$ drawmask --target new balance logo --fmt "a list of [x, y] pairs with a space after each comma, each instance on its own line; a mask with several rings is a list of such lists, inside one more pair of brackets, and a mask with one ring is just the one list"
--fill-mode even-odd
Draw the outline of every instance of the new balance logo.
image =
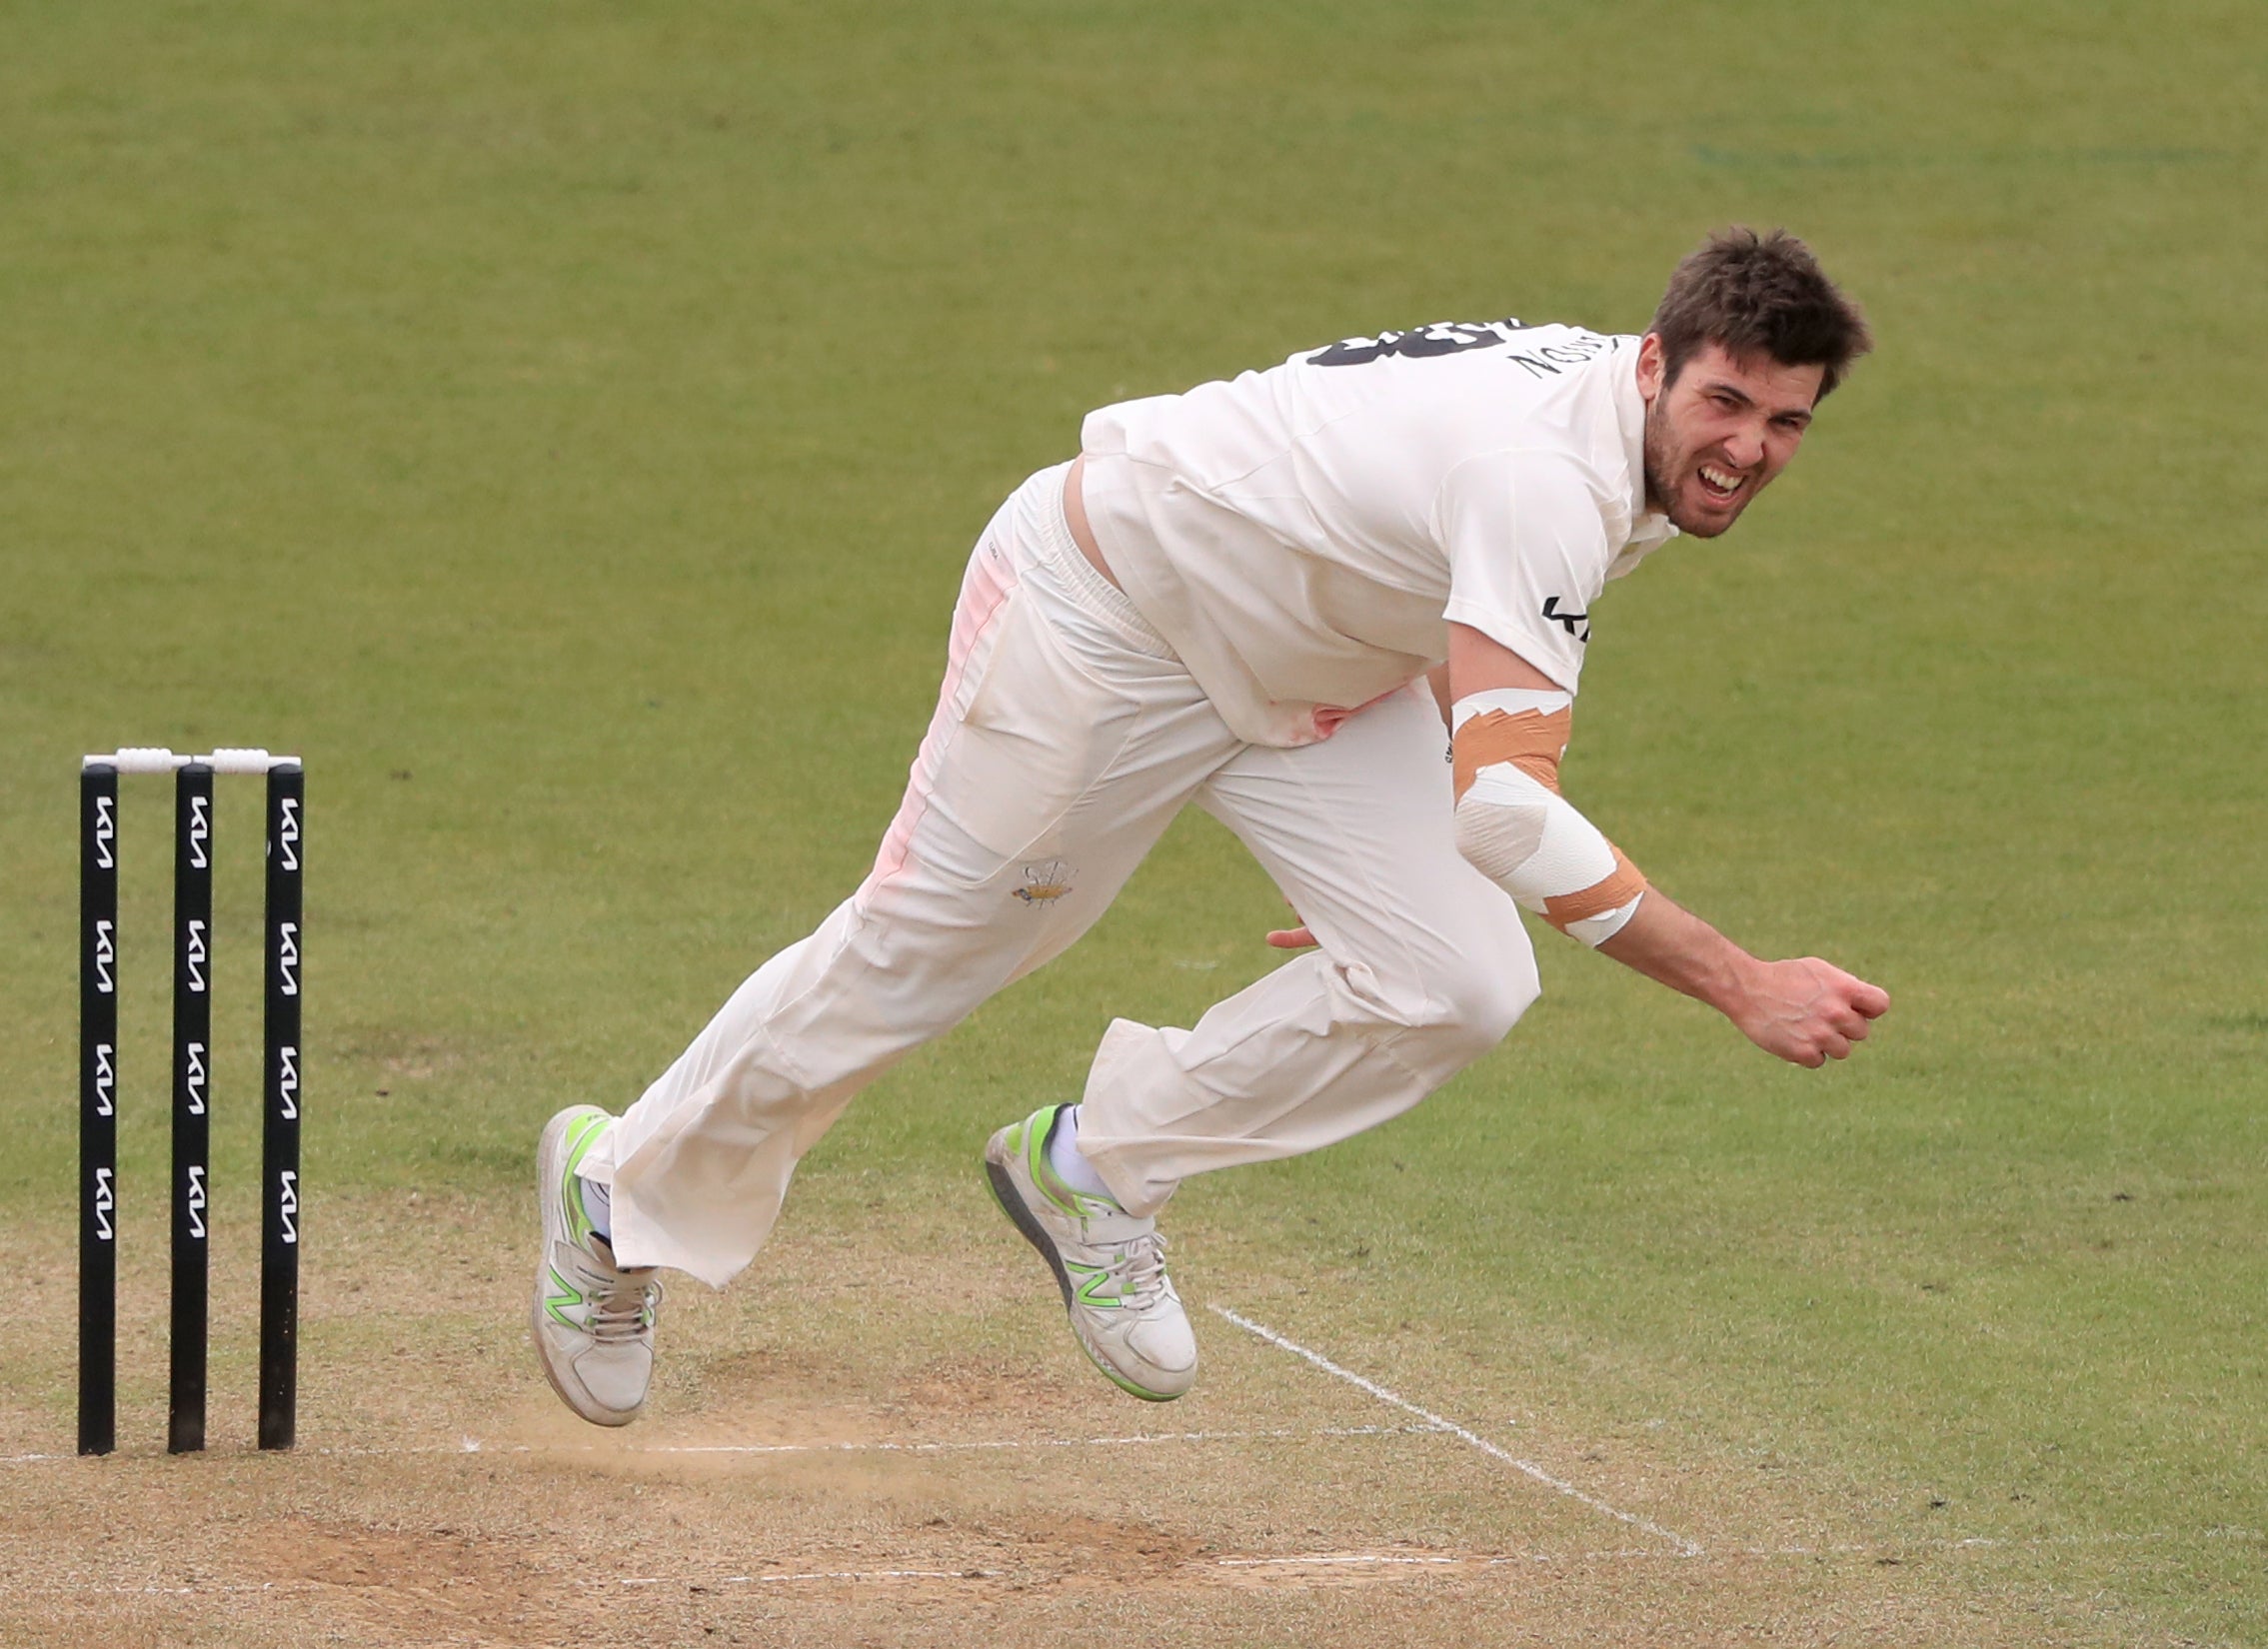
[[[1126, 1303], [1116, 1292], [1109, 1269], [1067, 1261], [1067, 1269], [1079, 1280], [1075, 1295], [1080, 1303], [1099, 1308], [1121, 1308]], [[1111, 1293], [1102, 1292], [1106, 1287], [1114, 1287]]]
[[566, 1313], [584, 1303], [582, 1294], [553, 1267], [550, 1272], [554, 1291], [546, 1295], [545, 1303], [547, 1314], [570, 1329], [583, 1327]]
[[1558, 611], [1560, 598], [1553, 596], [1545, 599], [1541, 608], [1541, 617], [1563, 627], [1568, 634], [1579, 643], [1587, 643], [1590, 633], [1587, 621], [1587, 612], [1565, 613]]

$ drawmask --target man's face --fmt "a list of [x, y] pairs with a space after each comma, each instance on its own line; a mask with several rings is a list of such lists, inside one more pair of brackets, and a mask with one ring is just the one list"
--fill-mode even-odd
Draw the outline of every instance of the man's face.
[[1686, 361], [1673, 384], [1663, 387], [1664, 360], [1659, 339], [1650, 333], [1642, 340], [1637, 371], [1638, 386], [1647, 406], [1643, 437], [1646, 499], [1684, 533], [1707, 539], [1727, 530], [1750, 501], [1792, 459], [1810, 421], [1824, 373], [1822, 365], [1784, 366], [1766, 357], [1738, 360], [1716, 343], [1707, 343]]

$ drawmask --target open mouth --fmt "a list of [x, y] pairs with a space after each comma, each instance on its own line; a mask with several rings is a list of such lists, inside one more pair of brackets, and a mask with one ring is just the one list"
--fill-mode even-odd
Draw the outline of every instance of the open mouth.
[[1703, 464], [1697, 468], [1696, 473], [1706, 497], [1713, 503], [1726, 504], [1738, 497], [1746, 485], [1746, 478], [1713, 465]]

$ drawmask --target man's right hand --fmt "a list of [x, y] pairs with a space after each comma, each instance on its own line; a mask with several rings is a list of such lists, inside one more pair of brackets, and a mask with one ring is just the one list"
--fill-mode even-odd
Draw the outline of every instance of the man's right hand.
[[1749, 1039], [1766, 1051], [1795, 1064], [1815, 1069], [1829, 1058], [1847, 1058], [1853, 1044], [1866, 1038], [1872, 1021], [1887, 1012], [1890, 1002], [1887, 992], [1815, 956], [1757, 963], [1731, 998], [1718, 1004]]
[[1748, 953], [1655, 888], [1648, 888], [1624, 927], [1597, 946], [1601, 952], [1651, 978], [1715, 1006], [1761, 1049], [1809, 1069], [1846, 1056], [1891, 1004], [1887, 992], [1816, 957], [1764, 961]]

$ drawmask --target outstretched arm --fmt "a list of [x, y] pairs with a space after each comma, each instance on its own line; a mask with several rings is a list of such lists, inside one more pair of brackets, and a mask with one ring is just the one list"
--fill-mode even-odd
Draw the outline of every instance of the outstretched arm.
[[1816, 957], [1764, 961], [1751, 954], [1655, 889], [1649, 889], [1622, 928], [1597, 946], [1602, 952], [1654, 980], [1715, 1006], [1758, 1047], [1790, 1062], [1815, 1069], [1829, 1058], [1843, 1059], [1891, 1004], [1887, 992]]
[[[1468, 857], [1528, 907], [1627, 966], [1719, 1009], [1760, 1048], [1807, 1068], [1844, 1056], [1890, 1004], [1886, 992], [1815, 957], [1763, 962], [1648, 885], [1622, 855], [1558, 795], [1557, 766], [1567, 724], [1566, 697], [1549, 678], [1494, 640], [1464, 625], [1449, 627], [1448, 699], [1464, 709], [1457, 725], [1458, 838]], [[1490, 703], [1513, 708], [1490, 713], [1494, 723], [1471, 712]]]

